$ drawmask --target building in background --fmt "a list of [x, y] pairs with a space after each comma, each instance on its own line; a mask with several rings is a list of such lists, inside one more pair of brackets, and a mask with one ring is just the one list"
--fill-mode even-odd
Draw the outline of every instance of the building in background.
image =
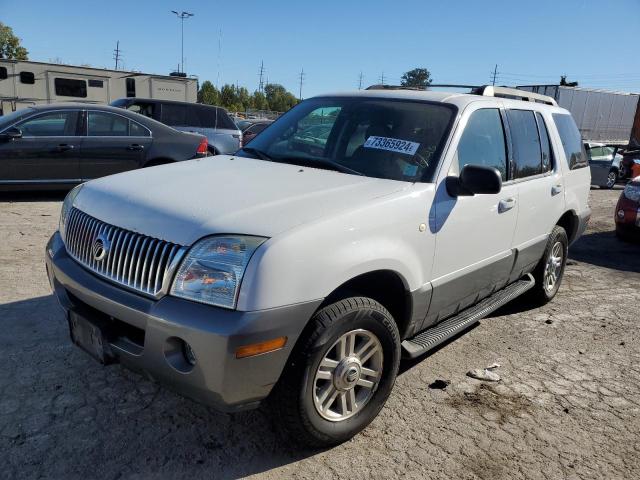
[[197, 79], [192, 77], [161, 75], [49, 63], [0, 59], [0, 116], [36, 104], [48, 104], [58, 102], [80, 102], [96, 104], [107, 104], [122, 97], [137, 97], [195, 102], [197, 98]]

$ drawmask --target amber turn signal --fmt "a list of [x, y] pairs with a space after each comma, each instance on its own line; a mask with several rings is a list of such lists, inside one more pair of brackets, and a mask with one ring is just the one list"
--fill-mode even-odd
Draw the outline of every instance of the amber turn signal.
[[236, 358], [239, 359], [258, 355], [278, 350], [284, 347], [288, 338], [283, 336], [263, 342], [243, 346], [236, 349]]

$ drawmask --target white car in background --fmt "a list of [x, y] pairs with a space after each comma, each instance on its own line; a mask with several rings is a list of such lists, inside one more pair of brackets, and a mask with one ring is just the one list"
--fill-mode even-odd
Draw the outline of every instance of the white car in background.
[[615, 149], [602, 143], [585, 142], [584, 145], [589, 158], [589, 163], [591, 172], [592, 184], [604, 188], [612, 189], [618, 181], [622, 178], [621, 163], [623, 157], [619, 154], [614, 154]]

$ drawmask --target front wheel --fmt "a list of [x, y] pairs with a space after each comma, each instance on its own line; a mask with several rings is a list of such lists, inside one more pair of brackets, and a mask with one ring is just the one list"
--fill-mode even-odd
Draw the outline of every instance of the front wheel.
[[541, 305], [549, 302], [556, 295], [562, 280], [566, 264], [568, 252], [568, 238], [566, 232], [563, 227], [556, 225], [549, 236], [545, 250], [541, 259], [533, 272], [535, 283], [534, 287], [530, 289], [528, 293], [531, 300]]
[[337, 444], [349, 439], [365, 428], [377, 415], [386, 402], [394, 384], [400, 360], [400, 340], [397, 325], [388, 311], [375, 300], [364, 297], [349, 297], [326, 306], [316, 313], [305, 333], [296, 346], [281, 378], [274, 390], [270, 402], [278, 413], [278, 423], [288, 434], [310, 446], [325, 447]]

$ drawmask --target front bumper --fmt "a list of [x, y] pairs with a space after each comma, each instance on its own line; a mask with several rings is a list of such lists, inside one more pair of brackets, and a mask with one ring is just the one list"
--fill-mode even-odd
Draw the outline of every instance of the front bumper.
[[[228, 310], [168, 296], [155, 300], [132, 293], [97, 277], [81, 266], [68, 255], [58, 231], [50, 239], [46, 248], [46, 267], [52, 288], [61, 305], [67, 313], [74, 312], [90, 320], [94, 318], [110, 323], [120, 335], [110, 346], [115, 358], [125, 366], [144, 373], [177, 392], [223, 411], [236, 411], [254, 407], [267, 396], [278, 379], [295, 343], [306, 323], [320, 304], [321, 300], [261, 311], [245, 312]], [[277, 338], [287, 336], [287, 341], [283, 349], [252, 357], [236, 359], [235, 352], [238, 347]], [[196, 357], [195, 366], [176, 360], [176, 339], [188, 342]]]

